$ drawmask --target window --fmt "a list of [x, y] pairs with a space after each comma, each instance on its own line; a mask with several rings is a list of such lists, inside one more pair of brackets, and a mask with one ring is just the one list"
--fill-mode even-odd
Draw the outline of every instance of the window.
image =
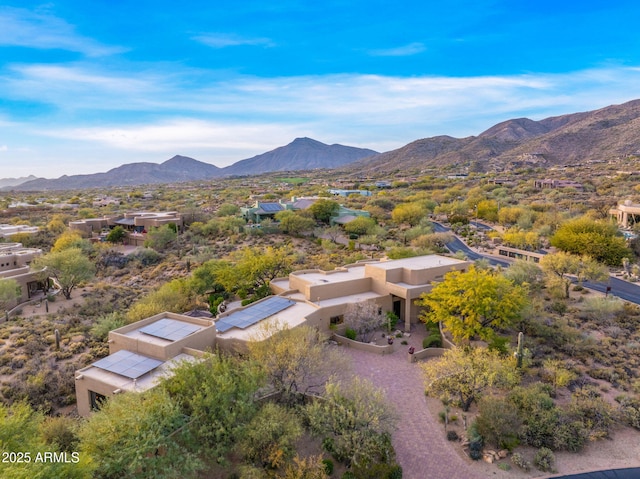
[[330, 324], [336, 324], [334, 325], [342, 324], [344, 320], [344, 319], [343, 315], [338, 315], [340, 316], [336, 316], [330, 317]]
[[90, 398], [90, 405], [92, 410], [98, 410], [100, 409], [103, 402], [107, 399], [106, 396], [90, 390], [89, 392]]

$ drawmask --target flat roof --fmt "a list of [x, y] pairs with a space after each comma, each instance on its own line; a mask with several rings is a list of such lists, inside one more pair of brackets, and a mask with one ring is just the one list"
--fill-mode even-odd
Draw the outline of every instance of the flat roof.
[[89, 379], [93, 379], [103, 384], [113, 387], [114, 390], [120, 389], [123, 391], [136, 391], [141, 392], [149, 389], [155, 386], [162, 379], [171, 375], [171, 370], [178, 364], [184, 361], [194, 361], [198, 359], [193, 356], [185, 353], [181, 353], [173, 358], [164, 362], [154, 369], [140, 376], [134, 380], [124, 376], [91, 365], [76, 372], [76, 378], [83, 376]]
[[337, 270], [326, 272], [315, 271], [311, 272], [294, 272], [291, 274], [312, 284], [317, 284], [336, 283], [358, 279], [365, 278], [365, 273], [364, 263], [362, 266], [358, 265], [350, 267], [344, 270]]
[[368, 266], [381, 269], [390, 270], [388, 269], [403, 268], [413, 270], [427, 269], [442, 266], [447, 266], [458, 265], [466, 262], [465, 260], [461, 260], [454, 258], [438, 255], [427, 255], [386, 261], [382, 261], [375, 263], [367, 263]]
[[[202, 330], [210, 325], [205, 326], [196, 324], [191, 322], [173, 318], [165, 317], [160, 317], [155, 321], [124, 333], [120, 332], [119, 329], [113, 330], [114, 333], [137, 339], [149, 344], [154, 344], [164, 346], [192, 334]], [[167, 321], [172, 321], [174, 332], [182, 325], [190, 330], [189, 334], [177, 338], [174, 336], [171, 338], [157, 334], [150, 334], [148, 331], [154, 332], [154, 326], [159, 324], [162, 325], [168, 325]]]
[[[223, 339], [237, 339], [247, 341], [257, 337], [261, 327], [265, 322], [277, 319], [283, 324], [287, 325], [287, 327], [292, 328], [305, 323], [306, 317], [313, 312], [317, 311], [318, 307], [312, 304], [305, 302], [301, 302], [295, 301], [293, 305], [258, 322], [244, 329], [232, 328], [224, 332], [218, 331], [218, 336]], [[286, 297], [291, 299], [291, 296]]]

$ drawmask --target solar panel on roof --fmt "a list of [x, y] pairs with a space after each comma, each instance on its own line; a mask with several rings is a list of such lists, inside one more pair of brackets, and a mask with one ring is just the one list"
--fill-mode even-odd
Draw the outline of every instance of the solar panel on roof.
[[217, 331], [222, 333], [235, 327], [244, 329], [295, 304], [295, 301], [280, 297], [274, 296], [254, 305], [252, 305], [245, 309], [231, 314], [216, 321], [216, 325]]
[[140, 329], [139, 331], [145, 334], [172, 341], [177, 341], [201, 329], [200, 326], [172, 319], [164, 318]]
[[283, 208], [281, 204], [277, 203], [260, 203], [260, 207], [263, 211], [268, 212], [274, 212], [281, 211]]
[[141, 355], [125, 350], [121, 350], [94, 363], [92, 365], [101, 369], [127, 377], [131, 379], [136, 379], [163, 364], [163, 361], [158, 360]]

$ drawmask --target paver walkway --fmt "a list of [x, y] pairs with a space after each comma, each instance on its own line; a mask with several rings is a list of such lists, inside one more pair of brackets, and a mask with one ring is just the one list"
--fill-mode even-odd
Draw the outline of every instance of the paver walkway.
[[422, 376], [418, 363], [409, 363], [406, 356], [409, 346], [414, 346], [417, 350], [421, 348], [424, 327], [415, 327], [409, 340], [409, 345], [399, 347], [391, 355], [381, 355], [345, 348], [345, 352], [353, 359], [353, 373], [359, 376], [368, 378], [377, 386], [385, 389], [389, 399], [395, 406], [400, 418], [397, 429], [392, 436], [398, 463], [403, 467], [403, 479], [479, 479], [483, 477], [474, 471], [458, 454], [453, 448], [458, 447], [447, 442], [442, 425], [436, 422], [427, 407]]

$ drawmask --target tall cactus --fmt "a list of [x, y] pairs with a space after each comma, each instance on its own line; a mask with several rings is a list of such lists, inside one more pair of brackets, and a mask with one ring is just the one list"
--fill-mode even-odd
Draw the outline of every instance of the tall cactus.
[[523, 365], [523, 333], [519, 331], [518, 337], [517, 350], [516, 354], [517, 364], [517, 369], [521, 369]]
[[56, 350], [59, 350], [60, 348], [60, 334], [58, 329], [55, 329], [54, 333], [55, 337], [55, 344]]

